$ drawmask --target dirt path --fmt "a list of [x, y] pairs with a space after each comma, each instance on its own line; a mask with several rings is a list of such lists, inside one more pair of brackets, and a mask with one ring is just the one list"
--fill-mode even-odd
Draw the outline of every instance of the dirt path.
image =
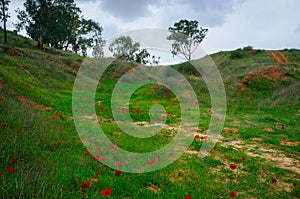
[[2, 81], [0, 79], [0, 87], [4, 88], [7, 92], [17, 96], [17, 99], [21, 102], [25, 104], [27, 104], [35, 108], [35, 109], [42, 110], [47, 110], [47, 111], [51, 110], [51, 107], [48, 107], [44, 105], [36, 103], [37, 102], [34, 102], [22, 95], [17, 95], [18, 94], [16, 92]]
[[286, 64], [290, 63], [289, 61], [282, 52], [274, 51], [267, 51], [267, 54], [274, 59], [277, 63], [282, 64]]
[[[252, 144], [247, 144], [244, 142], [240, 140], [233, 140], [235, 141], [226, 142], [222, 143], [222, 146], [226, 147], [230, 147], [236, 150], [241, 151], [248, 155], [248, 156], [255, 157], [259, 157], [266, 160], [268, 162], [273, 162], [273, 166], [280, 168], [290, 170], [299, 174], [300, 174], [300, 161], [296, 159], [289, 157], [286, 156], [282, 151], [268, 148], [263, 146], [259, 146], [259, 145], [254, 143]], [[289, 145], [293, 144], [294, 146], [299, 144], [299, 142], [292, 142], [294, 143], [288, 142]], [[281, 143], [284, 144], [286, 143]]]

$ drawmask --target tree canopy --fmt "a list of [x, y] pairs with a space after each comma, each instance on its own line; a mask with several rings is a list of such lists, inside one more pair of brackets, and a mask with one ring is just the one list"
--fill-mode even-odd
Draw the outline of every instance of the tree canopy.
[[174, 26], [168, 29], [171, 34], [166, 38], [169, 40], [173, 40], [174, 42], [172, 45], [172, 53], [173, 55], [182, 54], [189, 62], [191, 59], [191, 57], [199, 45], [203, 40], [205, 37], [208, 30], [209, 29], [205, 28], [199, 27], [199, 22], [194, 20], [194, 21], [185, 20], [181, 20], [178, 22], [174, 23]]
[[138, 63], [145, 64], [146, 64], [150, 61], [148, 59], [150, 56], [149, 52], [145, 49], [140, 49], [140, 45], [138, 42], [134, 42], [131, 37], [127, 36], [122, 36], [113, 40], [109, 46], [109, 50], [112, 52], [115, 57], [119, 57], [125, 60], [130, 61], [134, 61]]
[[40, 48], [43, 48], [43, 44], [46, 44], [54, 48], [67, 50], [71, 50], [77, 54], [80, 50], [83, 55], [87, 55], [87, 48], [92, 47], [95, 43], [99, 43], [100, 38], [102, 35], [103, 28], [95, 21], [86, 19], [81, 15], [81, 11], [73, 0], [26, 0], [24, 4], [25, 10], [17, 10], [19, 22], [16, 25], [17, 30], [24, 28], [26, 29], [28, 35], [33, 39], [37, 41]]

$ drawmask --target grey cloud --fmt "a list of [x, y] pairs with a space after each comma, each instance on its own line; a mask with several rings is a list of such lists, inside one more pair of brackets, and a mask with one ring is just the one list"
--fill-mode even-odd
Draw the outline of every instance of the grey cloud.
[[210, 26], [210, 27], [222, 25], [225, 21], [226, 20], [226, 16], [231, 13], [234, 9], [234, 7], [241, 4], [245, 2], [247, 0], [228, 0], [224, 1], [214, 0], [203, 0], [195, 1], [183, 0], [179, 0], [179, 3], [188, 4], [189, 4], [192, 10], [196, 13], [196, 17], [200, 20], [200, 23], [206, 26]]
[[140, 17], [147, 15], [148, 11], [148, 6], [149, 4], [153, 4], [157, 2], [157, 0], [148, 1], [134, 0], [105, 0], [101, 1], [101, 8], [114, 16], [122, 19], [125, 21], [130, 21], [135, 20]]
[[[101, 8], [117, 18], [120, 18], [126, 22], [130, 21], [134, 21], [141, 17], [146, 16], [151, 14], [148, 8], [149, 5], [153, 5], [159, 9], [165, 7], [163, 6], [176, 5], [177, 10], [181, 6], [189, 6], [196, 19], [201, 21], [199, 22], [206, 26], [215, 26], [222, 25], [225, 21], [226, 17], [233, 9], [236, 4], [241, 4], [247, 0], [227, 0], [225, 1], [213, 0], [158, 0], [145, 1], [137, 0], [101, 0]], [[185, 18], [192, 13], [187, 12], [185, 16], [177, 16], [181, 18]], [[90, 0], [88, 1], [94, 1]]]

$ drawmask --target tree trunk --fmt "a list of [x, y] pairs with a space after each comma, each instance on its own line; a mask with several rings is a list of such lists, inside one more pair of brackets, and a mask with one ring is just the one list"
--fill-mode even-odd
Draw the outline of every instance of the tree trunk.
[[6, 17], [4, 20], [4, 41], [6, 45], [7, 43], [7, 35], [6, 22]]
[[4, 35], [4, 43], [7, 44], [7, 36], [6, 23], [7, 19], [6, 18], [5, 5], [5, 1], [3, 0], [1, 0], [2, 4], [2, 7], [1, 8], [3, 16], [1, 17], [3, 17], [3, 21]]
[[40, 34], [38, 42], [38, 48], [43, 49], [43, 38]]

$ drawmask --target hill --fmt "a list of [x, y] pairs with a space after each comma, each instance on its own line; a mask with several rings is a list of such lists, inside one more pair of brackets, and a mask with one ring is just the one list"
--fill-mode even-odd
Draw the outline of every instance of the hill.
[[[300, 49], [287, 49], [275, 51], [256, 50], [249, 47], [233, 51], [216, 53], [211, 56], [219, 69], [224, 81], [227, 97], [227, 117], [221, 138], [209, 155], [203, 159], [199, 159], [197, 155], [203, 143], [207, 142], [208, 128], [211, 115], [209, 93], [205, 82], [189, 63], [185, 63], [171, 66], [184, 75], [193, 87], [199, 102], [200, 116], [200, 126], [187, 133], [196, 138], [184, 155], [166, 168], [150, 173], [134, 174], [116, 171], [97, 161], [84, 146], [77, 133], [73, 118], [72, 102], [73, 86], [77, 72], [85, 58], [71, 53], [47, 48], [41, 52], [34, 41], [8, 32], [9, 47], [0, 43], [0, 133], [1, 137], [0, 152], [1, 159], [0, 170], [0, 195], [5, 198], [99, 198], [106, 188], [112, 189], [112, 198], [183, 198], [188, 195], [197, 198], [229, 198], [233, 191], [241, 198], [297, 198], [300, 194], [299, 179], [300, 136], [299, 138], [300, 108], [299, 94], [300, 90]], [[155, 104], [162, 104], [166, 110], [166, 124], [159, 133], [149, 139], [139, 139], [128, 135], [119, 128], [111, 113], [111, 94], [118, 79], [137, 64], [115, 60], [105, 73], [97, 88], [95, 106], [99, 126], [113, 143], [125, 150], [138, 153], [156, 150], [171, 142], [180, 126], [180, 105], [174, 93], [166, 88], [152, 84], [146, 85], [136, 90], [130, 100], [129, 110], [118, 110], [129, 113], [138, 126], [150, 125], [149, 109]], [[159, 163], [164, 156], [147, 164]], [[101, 146], [96, 146], [93, 151], [101, 151]], [[0, 30], [0, 39], [3, 34]]]

